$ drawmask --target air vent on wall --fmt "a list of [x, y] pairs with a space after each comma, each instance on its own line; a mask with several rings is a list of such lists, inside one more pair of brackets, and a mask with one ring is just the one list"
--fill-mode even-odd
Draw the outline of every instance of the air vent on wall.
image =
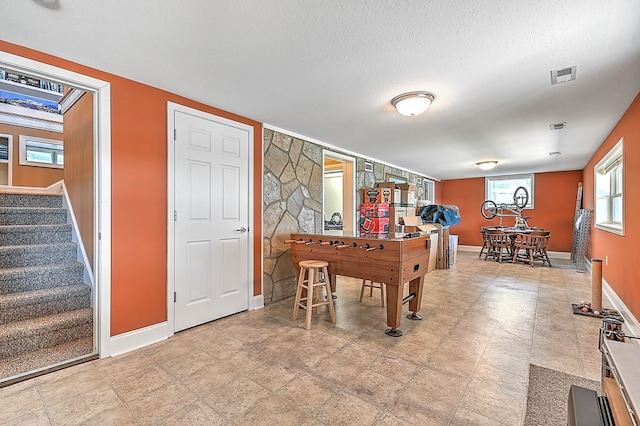
[[567, 124], [566, 122], [562, 122], [560, 123], [556, 123], [550, 124], [550, 130], [558, 130], [565, 129]]
[[551, 84], [553, 85], [570, 81], [575, 80], [576, 78], [577, 65], [573, 65], [575, 66], [565, 68], [558, 70], [551, 71]]

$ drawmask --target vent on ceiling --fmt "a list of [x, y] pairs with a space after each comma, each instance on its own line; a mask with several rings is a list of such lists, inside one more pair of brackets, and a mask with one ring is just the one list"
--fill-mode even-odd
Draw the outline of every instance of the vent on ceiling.
[[570, 81], [575, 80], [576, 78], [577, 65], [574, 66], [557, 70], [551, 71], [551, 84], [553, 85]]
[[550, 124], [550, 130], [561, 130], [566, 128], [567, 123], [566, 122], [562, 122], [560, 123], [556, 123]]
[[549, 152], [549, 156], [557, 156], [561, 155], [561, 152], [559, 151], [551, 151], [553, 152]]

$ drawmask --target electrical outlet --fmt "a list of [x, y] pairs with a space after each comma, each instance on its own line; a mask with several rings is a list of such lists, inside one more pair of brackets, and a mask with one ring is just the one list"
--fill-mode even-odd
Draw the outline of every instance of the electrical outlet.
[[605, 255], [605, 265], [609, 266], [608, 265], [608, 255]]

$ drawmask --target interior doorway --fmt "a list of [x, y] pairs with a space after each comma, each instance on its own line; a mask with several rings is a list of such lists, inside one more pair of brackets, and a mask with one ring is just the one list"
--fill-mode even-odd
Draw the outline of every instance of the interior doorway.
[[51, 80], [92, 94], [93, 113], [93, 164], [94, 176], [91, 188], [93, 195], [93, 213], [91, 218], [93, 233], [91, 248], [94, 274], [93, 291], [93, 298], [95, 349], [100, 357], [110, 356], [110, 322], [111, 218], [111, 195], [110, 131], [111, 127], [110, 114], [111, 109], [110, 96], [110, 83], [61, 68], [5, 52], [0, 52], [0, 68], [7, 69], [42, 79]]
[[324, 171], [323, 176], [323, 212], [324, 220], [323, 233], [327, 235], [342, 235], [355, 236], [356, 232], [355, 183], [355, 158], [329, 151], [324, 149], [323, 154]]

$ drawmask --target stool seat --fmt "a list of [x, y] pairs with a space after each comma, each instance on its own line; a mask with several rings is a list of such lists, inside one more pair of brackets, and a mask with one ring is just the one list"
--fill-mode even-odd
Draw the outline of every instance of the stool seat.
[[[317, 260], [303, 260], [298, 263], [300, 269], [292, 319], [297, 319], [299, 308], [306, 309], [305, 328], [310, 331], [311, 325], [311, 321], [313, 308], [315, 307], [318, 314], [320, 313], [320, 307], [324, 305], [328, 306], [331, 322], [336, 324], [336, 318], [331, 291], [328, 269], [329, 263], [325, 261]], [[326, 299], [322, 299], [318, 294], [320, 289], [325, 287], [326, 295]]]
[[321, 268], [328, 267], [329, 263], [325, 261], [317, 260], [304, 260], [299, 262], [299, 266], [302, 268]]

